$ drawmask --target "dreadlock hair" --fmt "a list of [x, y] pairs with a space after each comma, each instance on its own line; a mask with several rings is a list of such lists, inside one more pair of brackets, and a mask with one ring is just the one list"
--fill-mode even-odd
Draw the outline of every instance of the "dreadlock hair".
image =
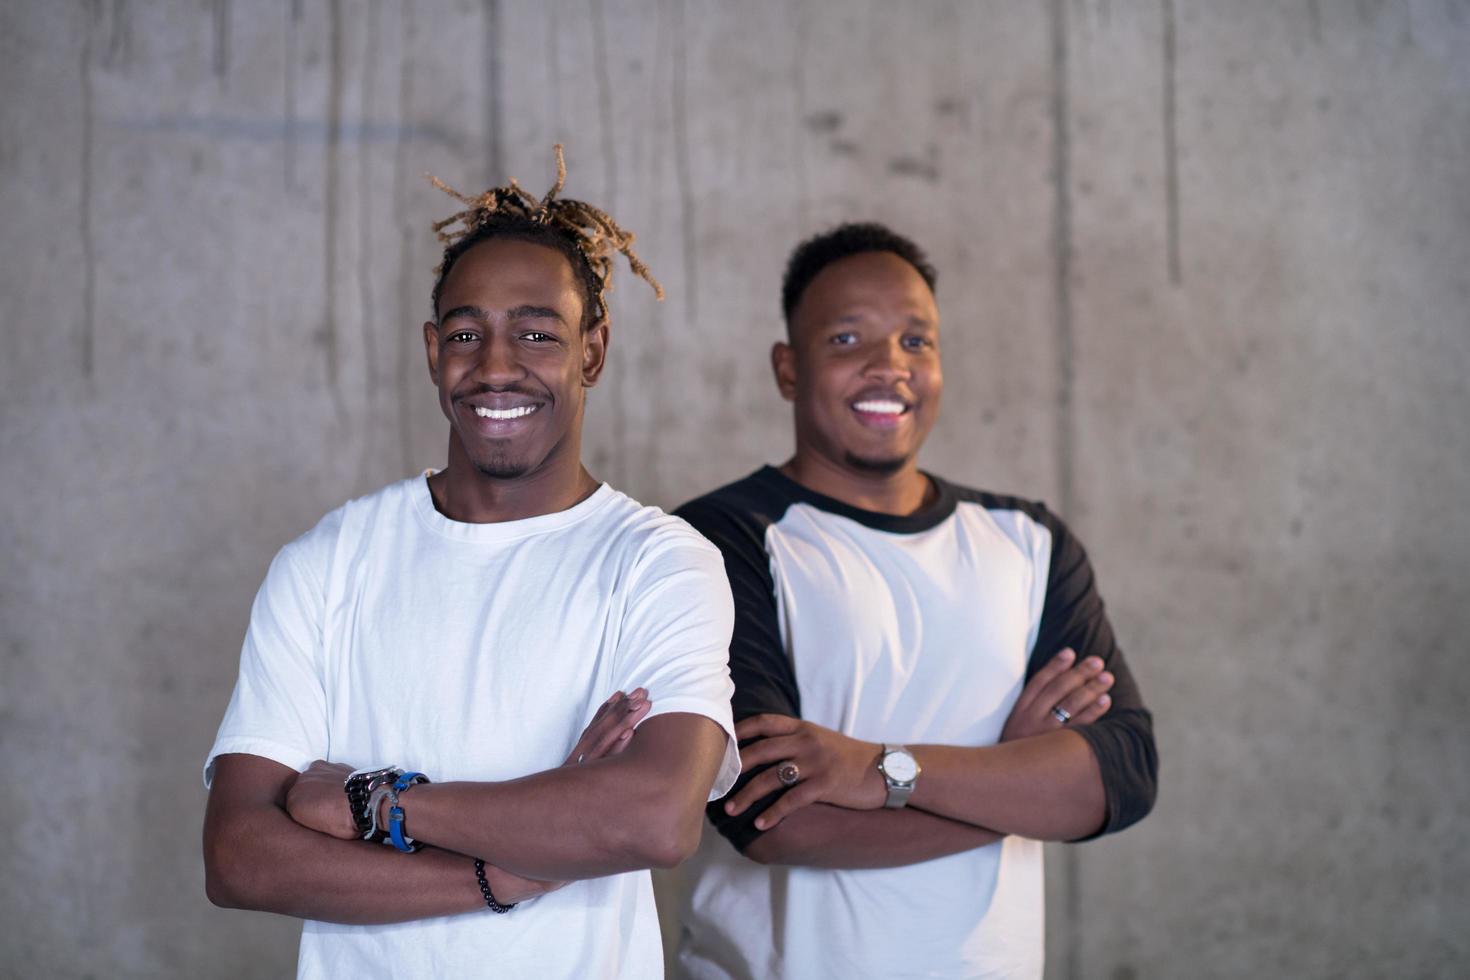
[[935, 288], [938, 274], [920, 247], [909, 239], [876, 222], [846, 223], [804, 241], [795, 248], [788, 261], [782, 284], [782, 304], [789, 337], [791, 330], [791, 318], [806, 288], [825, 267], [841, 259], [866, 252], [891, 252], [912, 265], [932, 292]]
[[439, 303], [445, 279], [459, 258], [476, 245], [494, 238], [509, 238], [547, 246], [559, 251], [568, 259], [583, 293], [582, 330], [607, 317], [606, 295], [612, 288], [613, 251], [622, 252], [633, 272], [649, 284], [661, 302], [665, 291], [632, 249], [635, 236], [618, 225], [606, 212], [582, 201], [558, 197], [567, 178], [562, 144], [554, 145], [558, 176], [552, 188], [539, 200], [524, 190], [512, 176], [507, 186], [494, 187], [473, 198], [457, 192], [432, 175], [428, 176], [433, 185], [466, 205], [466, 209], [432, 225], [438, 239], [446, 245], [432, 294], [435, 321], [439, 316]]

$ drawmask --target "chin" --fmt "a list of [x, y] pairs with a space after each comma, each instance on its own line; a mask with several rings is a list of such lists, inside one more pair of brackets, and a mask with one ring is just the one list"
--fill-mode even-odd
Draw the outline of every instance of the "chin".
[[845, 454], [845, 462], [850, 466], [859, 471], [876, 475], [891, 475], [902, 469], [910, 460], [912, 456], [884, 457], [873, 457], [861, 456], [848, 450]]
[[490, 479], [505, 480], [515, 479], [525, 476], [533, 467], [528, 461], [514, 458], [500, 454], [494, 454], [487, 458], [474, 461], [474, 466], [479, 473]]

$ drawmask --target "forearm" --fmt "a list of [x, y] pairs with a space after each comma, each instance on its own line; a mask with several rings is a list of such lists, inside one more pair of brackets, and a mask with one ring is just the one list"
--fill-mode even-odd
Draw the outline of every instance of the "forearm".
[[1000, 839], [1003, 834], [915, 809], [854, 810], [820, 803], [802, 808], [750, 843], [743, 853], [762, 864], [852, 869], [894, 867], [918, 863], [980, 847]]
[[697, 846], [705, 800], [724, 749], [725, 735], [706, 717], [672, 713], [648, 720], [621, 755], [496, 783], [432, 783], [416, 787], [402, 796], [409, 834], [439, 847], [480, 856], [500, 868], [530, 878], [558, 880], [582, 879], [680, 863]]
[[[390, 923], [471, 912], [484, 908], [471, 857], [433, 848], [408, 856], [380, 844], [337, 839], [299, 826], [279, 806], [267, 806], [205, 821], [206, 888], [211, 901], [220, 906], [273, 912], [300, 918], [348, 924]], [[531, 896], [530, 890], [514, 894], [496, 892], [499, 901], [510, 902]]]
[[1078, 733], [1065, 730], [986, 747], [931, 745], [909, 746], [923, 768], [908, 806], [965, 823], [1040, 840], [1074, 840], [1096, 832], [1106, 819], [1106, 803], [1100, 767], [1090, 747]]

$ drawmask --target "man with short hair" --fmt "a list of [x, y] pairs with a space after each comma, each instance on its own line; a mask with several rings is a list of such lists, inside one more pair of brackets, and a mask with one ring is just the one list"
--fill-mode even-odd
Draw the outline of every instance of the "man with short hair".
[[738, 771], [729, 708], [727, 653], [733, 608], [718, 552], [681, 521], [633, 501], [587, 474], [579, 454], [585, 393], [602, 374], [609, 336], [605, 297], [615, 250], [648, 279], [625, 231], [589, 204], [556, 198], [565, 173], [539, 201], [512, 183], [466, 202], [448, 244], [434, 292], [435, 318], [422, 326], [429, 370], [450, 428], [447, 466], [349, 502], [279, 553], [254, 604], [237, 686], [204, 770], [210, 793], [204, 836], [208, 895], [218, 905], [278, 912], [305, 919], [299, 959], [300, 976], [512, 976], [645, 978], [662, 972], [662, 951], [648, 868], [674, 866], [696, 847], [706, 801], [727, 791]]
[[713, 826], [689, 870], [679, 964], [697, 978], [1040, 977], [1043, 951], [1042, 841], [1080, 840], [1123, 829], [1148, 813], [1155, 797], [1156, 757], [1149, 712], [1116, 645], [1084, 550], [1062, 522], [1040, 504], [957, 486], [918, 468], [917, 455], [937, 415], [943, 382], [934, 271], [917, 246], [882, 225], [844, 225], [795, 249], [782, 289], [788, 336], [771, 351], [777, 387], [795, 409], [796, 455], [684, 505], [677, 511], [723, 551], [737, 610], [730, 658], [744, 774], [730, 796], [708, 807]]

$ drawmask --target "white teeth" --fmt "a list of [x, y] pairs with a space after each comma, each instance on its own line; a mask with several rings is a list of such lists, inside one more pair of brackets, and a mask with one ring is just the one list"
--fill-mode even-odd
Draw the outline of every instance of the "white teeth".
[[895, 415], [902, 414], [905, 406], [899, 402], [883, 400], [868, 400], [855, 403], [854, 408], [859, 411], [869, 413]]
[[476, 407], [475, 412], [479, 417], [497, 420], [506, 420], [518, 418], [531, 414], [539, 406], [527, 405], [508, 409], [500, 410], [483, 407]]

